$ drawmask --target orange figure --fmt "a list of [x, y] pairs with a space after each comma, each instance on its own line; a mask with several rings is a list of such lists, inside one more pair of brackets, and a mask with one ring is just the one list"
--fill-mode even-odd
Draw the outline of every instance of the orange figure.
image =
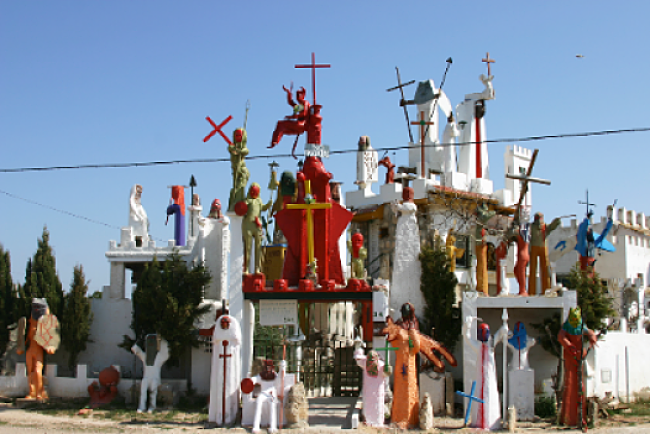
[[90, 408], [96, 408], [104, 404], [109, 404], [117, 396], [118, 392], [117, 385], [120, 380], [120, 374], [118, 370], [112, 366], [104, 369], [99, 373], [99, 382], [95, 381], [90, 385], [88, 386], [88, 390], [90, 397]]
[[539, 266], [541, 281], [540, 295], [544, 294], [545, 290], [550, 289], [550, 276], [548, 270], [549, 261], [548, 258], [548, 253], [545, 242], [550, 233], [560, 225], [561, 221], [559, 218], [554, 219], [551, 224], [547, 225], [544, 222], [544, 217], [542, 213], [536, 213], [531, 227], [530, 258], [529, 282], [528, 289], [531, 295], [537, 295], [536, 285], [538, 260], [539, 258]]
[[[56, 316], [50, 314], [46, 299], [33, 298], [32, 303], [32, 312], [29, 322], [26, 341], [29, 341], [29, 347], [26, 353], [26, 360], [27, 374], [30, 390], [25, 399], [44, 400], [48, 398], [43, 386], [43, 380], [42, 376], [44, 355], [44, 351], [50, 354], [54, 354], [60, 342], [58, 331], [59, 324]], [[17, 353], [22, 354], [23, 350], [19, 349]]]

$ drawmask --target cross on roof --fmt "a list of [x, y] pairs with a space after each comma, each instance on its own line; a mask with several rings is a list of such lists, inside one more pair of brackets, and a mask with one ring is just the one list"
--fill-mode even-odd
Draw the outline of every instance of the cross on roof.
[[[387, 93], [388, 92], [399, 89], [401, 94], [401, 101], [405, 100], [403, 88], [415, 82], [415, 80], [412, 80], [406, 83], [401, 83], [401, 79], [399, 69], [397, 66], [396, 69], [398, 86], [387, 89]], [[410, 141], [412, 144], [413, 140], [412, 133], [410, 127], [410, 121], [406, 105], [402, 105], [404, 112], [406, 118]]]
[[494, 59], [490, 59], [489, 52], [486, 53], [486, 58], [484, 58], [483, 57], [482, 62], [487, 63], [488, 75], [489, 76], [491, 75], [490, 66], [491, 63], [495, 63], [495, 61]]
[[316, 53], [312, 52], [312, 60], [311, 64], [303, 64], [295, 65], [295, 68], [308, 68], [312, 69], [312, 77], [313, 99], [313, 105], [316, 105], [316, 95], [315, 72], [315, 68], [329, 68], [332, 66], [329, 64], [315, 64], [315, 54]]
[[425, 168], [425, 155], [424, 146], [426, 133], [427, 129], [424, 127], [430, 125], [434, 125], [434, 122], [428, 121], [425, 120], [425, 115], [424, 111], [420, 111], [419, 121], [411, 122], [411, 125], [419, 125], [420, 127], [421, 163], [421, 176], [426, 179]]
[[579, 205], [580, 204], [586, 205], [587, 215], [588, 218], [592, 212], [589, 208], [591, 206], [595, 206], [597, 205], [593, 203], [589, 203], [589, 199], [588, 188], [586, 191], [586, 201], [578, 201]]

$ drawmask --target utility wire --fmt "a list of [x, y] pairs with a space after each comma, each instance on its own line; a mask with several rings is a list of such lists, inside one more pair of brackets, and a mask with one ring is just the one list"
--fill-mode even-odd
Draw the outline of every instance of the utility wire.
[[[213, 163], [230, 162], [230, 157], [225, 158], [158, 161], [121, 163], [91, 164], [63, 166], [8, 168], [0, 169], [0, 173], [11, 173], [45, 171], [77, 169], [127, 168], [192, 163]], [[539, 141], [544, 140], [569, 138], [602, 136], [620, 134], [643, 132], [650, 132], [650, 127], [637, 128], [560, 134], [552, 135], [532, 136], [517, 138], [509, 138], [486, 140], [479, 142], [441, 143], [436, 143], [424, 145], [426, 147], [434, 147], [467, 146], [480, 143], [506, 143]], [[276, 159], [294, 157], [289, 153], [285, 154], [272, 154], [247, 156], [245, 160], [270, 159]], [[408, 144], [403, 146], [376, 148], [375, 150], [379, 152], [384, 151], [392, 151], [408, 149], [414, 147]], [[357, 149], [346, 149], [330, 151], [330, 155], [334, 155], [359, 152]], [[304, 156], [304, 154], [295, 154], [299, 156]], [[415, 144], [418, 148], [421, 145]]]

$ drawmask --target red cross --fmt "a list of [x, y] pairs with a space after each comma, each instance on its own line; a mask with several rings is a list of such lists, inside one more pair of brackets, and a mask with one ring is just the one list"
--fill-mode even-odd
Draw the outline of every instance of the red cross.
[[482, 61], [483, 62], [487, 63], [488, 72], [488, 76], [492, 75], [491, 74], [490, 71], [490, 65], [491, 63], [495, 63], [495, 60], [489, 58], [489, 52], [486, 53], [486, 58], [483, 58]]
[[217, 125], [212, 121], [210, 117], [206, 117], [206, 120], [213, 126], [214, 130], [209, 133], [202, 141], [206, 142], [218, 132], [229, 145], [232, 145], [232, 143], [228, 137], [221, 131], [221, 128], [227, 124], [232, 118], [232, 116], [228, 116], [221, 124]]
[[315, 53], [312, 52], [312, 64], [295, 65], [295, 68], [312, 68], [312, 76], [313, 98], [313, 105], [316, 105], [316, 100], [315, 69], [318, 68], [328, 68], [332, 67], [328, 64], [315, 64]]
[[232, 357], [232, 354], [227, 354], [227, 347], [230, 343], [226, 340], [222, 341], [223, 349], [223, 354], [218, 356], [224, 359], [224, 378], [223, 382], [222, 401], [222, 427], [225, 426], [226, 400], [226, 395], [227, 363], [227, 358]]
[[420, 125], [421, 157], [421, 176], [426, 179], [425, 168], [425, 149], [424, 147], [426, 131], [425, 126], [428, 125], [434, 125], [434, 122], [429, 121], [425, 121], [425, 115], [424, 111], [420, 111], [420, 120], [411, 122], [411, 125]]

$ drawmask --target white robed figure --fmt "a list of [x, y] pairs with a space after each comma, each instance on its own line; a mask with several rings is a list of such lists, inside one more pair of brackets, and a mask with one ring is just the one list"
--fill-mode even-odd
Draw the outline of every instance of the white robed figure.
[[385, 390], [384, 379], [390, 376], [392, 370], [392, 366], [386, 366], [383, 360], [381, 360], [377, 352], [372, 350], [365, 356], [361, 347], [354, 352], [354, 358], [357, 364], [363, 370], [363, 384], [362, 391], [363, 411], [367, 425], [373, 427], [383, 427], [385, 416]]
[[141, 202], [142, 189], [142, 185], [136, 184], [132, 188], [130, 194], [130, 199], [129, 226], [131, 227], [133, 240], [137, 240], [140, 239], [143, 245], [149, 241], [148, 229], [149, 227], [149, 222], [146, 211], [144, 209]]
[[238, 413], [240, 398], [241, 366], [240, 350], [242, 339], [240, 325], [234, 317], [226, 314], [221, 316], [217, 319], [213, 335], [213, 344], [210, 389], [209, 422], [214, 422], [221, 426], [233, 424]]
[[484, 405], [479, 403], [472, 406], [471, 413], [472, 427], [483, 429], [494, 430], [500, 429], [501, 413], [500, 409], [495, 360], [495, 346], [508, 335], [504, 328], [499, 329], [495, 336], [490, 336], [489, 326], [485, 323], [478, 324], [477, 339], [471, 337], [471, 326], [474, 320], [480, 320], [475, 317], [467, 317], [463, 326], [463, 336], [468, 346], [476, 355], [476, 361], [477, 369], [475, 379], [477, 392], [476, 396], [484, 401]]

